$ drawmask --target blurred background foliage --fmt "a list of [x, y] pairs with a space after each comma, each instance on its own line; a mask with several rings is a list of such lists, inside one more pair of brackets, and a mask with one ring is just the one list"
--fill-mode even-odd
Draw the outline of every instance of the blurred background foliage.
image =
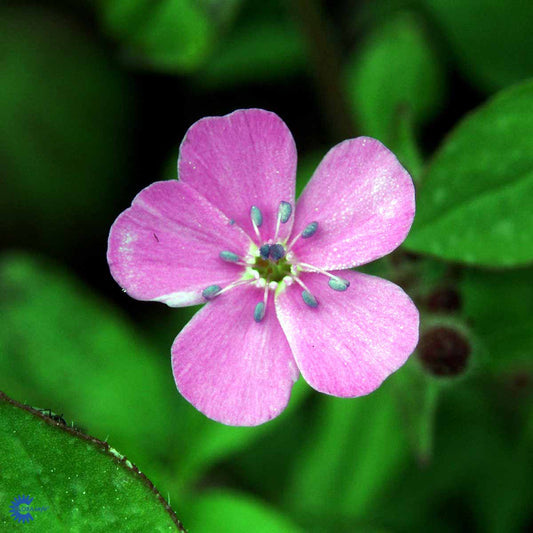
[[[238, 532], [526, 531], [533, 523], [533, 380], [533, 31], [533, 3], [522, 0], [397, 0], [320, 2], [316, 0], [169, 0], [3, 1], [0, 5], [0, 145], [2, 232], [0, 267], [0, 390], [21, 402], [60, 413], [68, 424], [109, 443], [141, 468], [192, 532]], [[137, 302], [124, 295], [110, 277], [105, 258], [108, 227], [141, 188], [161, 178], [174, 179], [180, 139], [195, 119], [256, 106], [277, 112], [292, 130], [299, 150], [298, 192], [302, 190], [320, 159], [333, 144], [356, 135], [374, 135], [390, 147], [411, 172], [417, 186], [417, 214], [411, 234], [398, 252], [365, 268], [403, 286], [421, 309], [421, 343], [408, 363], [371, 396], [350, 400], [322, 396], [299, 381], [289, 406], [277, 420], [256, 428], [228, 428], [205, 418], [176, 393], [169, 365], [169, 348], [177, 333], [196, 311]], [[58, 509], [76, 503], [97, 530], [108, 531], [113, 512], [87, 508], [85, 491], [68, 477], [39, 477], [22, 488], [16, 469], [22, 460], [6, 432], [0, 435], [1, 522], [5, 528], [13, 524], [7, 513], [8, 500], [27, 490], [35, 496], [56, 493]], [[56, 444], [59, 454], [70, 454], [67, 444]], [[48, 436], [34, 432], [42, 448]], [[114, 483], [101, 481], [104, 496]]]

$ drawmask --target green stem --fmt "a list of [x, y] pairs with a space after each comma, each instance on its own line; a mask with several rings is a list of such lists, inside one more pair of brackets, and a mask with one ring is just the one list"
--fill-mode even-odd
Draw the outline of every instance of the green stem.
[[423, 400], [421, 420], [419, 429], [418, 448], [418, 453], [419, 459], [422, 464], [429, 464], [433, 453], [433, 447], [435, 426], [436, 412], [438, 402], [439, 388], [438, 384], [428, 380], [426, 383], [426, 388]]

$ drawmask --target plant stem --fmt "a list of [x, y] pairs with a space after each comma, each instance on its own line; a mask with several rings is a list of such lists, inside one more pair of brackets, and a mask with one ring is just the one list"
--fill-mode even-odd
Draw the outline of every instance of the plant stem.
[[320, 96], [327, 125], [333, 137], [339, 140], [354, 137], [356, 133], [356, 127], [343, 90], [341, 62], [338, 46], [334, 39], [334, 34], [325, 17], [319, 0], [294, 0], [292, 4], [294, 12], [299, 23], [306, 42], [309, 56], [312, 64], [318, 91]]

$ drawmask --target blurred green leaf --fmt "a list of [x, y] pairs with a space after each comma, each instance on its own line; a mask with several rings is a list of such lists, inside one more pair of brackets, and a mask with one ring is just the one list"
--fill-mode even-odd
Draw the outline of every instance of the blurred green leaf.
[[252, 531], [256, 533], [296, 533], [302, 530], [277, 511], [257, 500], [239, 493], [227, 491], [223, 492], [218, 491], [197, 496], [184, 510], [188, 527], [196, 533], [248, 533]]
[[194, 70], [206, 60], [214, 45], [217, 31], [217, 23], [229, 21], [238, 3], [234, 0], [224, 0], [215, 4], [206, 0], [199, 2], [191, 0], [160, 0], [156, 2], [152, 0], [100, 0], [100, 15], [105, 28], [122, 46], [125, 54], [134, 62], [153, 69], [174, 72], [188, 72]]
[[115, 528], [130, 531], [183, 531], [175, 515], [144, 475], [125, 458], [102, 442], [65, 428], [60, 424], [45, 419], [34, 411], [14, 402], [0, 392], [0, 470], [2, 477], [0, 488], [0, 498], [4, 507], [3, 517], [0, 523], [4, 531], [16, 529], [14, 519], [7, 514], [8, 502], [23, 494], [33, 497], [31, 507], [47, 509], [30, 513], [33, 518], [33, 526], [42, 531], [79, 531], [84, 530], [103, 531]]
[[404, 426], [405, 431], [415, 456], [420, 464], [427, 464], [433, 456], [435, 423], [437, 406], [441, 388], [439, 382], [423, 372], [420, 362], [416, 360], [416, 355], [413, 355], [403, 367], [390, 378], [391, 384], [398, 400], [397, 404]]
[[132, 88], [125, 77], [111, 64], [102, 47], [78, 21], [53, 8], [21, 3], [0, 6], [0, 55], [2, 59], [2, 75], [0, 79], [0, 164], [3, 173], [0, 197], [0, 208], [4, 216], [4, 238], [10, 244], [38, 246], [54, 249], [75, 245], [79, 249], [80, 235], [90, 238], [107, 225], [106, 219], [124, 183], [128, 161], [127, 151], [131, 134], [132, 106]]
[[417, 196], [417, 211], [413, 227], [404, 245], [412, 251], [427, 253], [445, 259], [485, 266], [517, 266], [533, 261], [533, 81], [529, 81], [501, 93], [467, 117], [456, 127], [438, 151], [428, 170]]
[[179, 491], [188, 483], [201, 477], [210, 466], [246, 447], [266, 434], [271, 432], [280, 426], [287, 423], [287, 419], [294, 415], [303, 400], [311, 391], [302, 378], [294, 386], [288, 406], [280, 416], [266, 424], [254, 427], [229, 427], [209, 420], [194, 409], [194, 416], [199, 422], [192, 433], [194, 433], [192, 445], [185, 447], [182, 454], [178, 459], [178, 465], [180, 476], [175, 485]]
[[495, 91], [530, 77], [533, 71], [533, 34], [531, 27], [533, 16], [533, 3], [527, 0], [511, 0], [504, 2], [497, 0], [465, 0], [458, 2], [446, 0], [423, 0], [442, 29], [455, 55], [456, 60], [465, 75], [480, 87], [488, 91]]
[[495, 372], [525, 370], [533, 371], [533, 269], [529, 268], [498, 273], [468, 269], [464, 270], [461, 286], [464, 303], [464, 317], [470, 321], [473, 330], [488, 353], [487, 369]]
[[[394, 531], [433, 531], [445, 533], [453, 531], [486, 531], [492, 533], [525, 531], [531, 517], [533, 490], [532, 480], [533, 464], [527, 457], [531, 457], [531, 443], [523, 432], [528, 413], [522, 410], [515, 425], [509, 423], [516, 415], [517, 405], [509, 405], [509, 412], [502, 408], [501, 397], [494, 385], [473, 381], [463, 381], [441, 395], [438, 412], [434, 455], [431, 462], [423, 468], [411, 468], [404, 470], [398, 483], [392, 486], [380, 503], [379, 517]], [[529, 401], [529, 416], [532, 409]]]
[[315, 430], [310, 430], [310, 435], [293, 467], [293, 478], [285, 493], [287, 505], [296, 510], [300, 517], [309, 524], [313, 524], [315, 520], [325, 522], [334, 515], [337, 520], [363, 518], [386, 488], [395, 478], [408, 455], [408, 447], [396, 408], [396, 400], [388, 383], [370, 395], [354, 399], [322, 398], [320, 416]]
[[300, 33], [293, 23], [287, 20], [253, 20], [246, 24], [240, 24], [222, 41], [210, 60], [198, 74], [197, 81], [200, 85], [210, 88], [222, 88], [244, 83], [269, 81], [275, 79], [285, 79], [291, 75], [296, 75], [304, 69], [306, 64], [306, 54]]
[[374, 33], [361, 49], [356, 49], [347, 66], [347, 89], [353, 111], [360, 125], [362, 134], [374, 136], [389, 146], [394, 139], [401, 113], [411, 113], [414, 123], [418, 124], [429, 118], [438, 108], [443, 96], [444, 79], [438, 60], [419, 20], [412, 15], [404, 13], [398, 16]]
[[178, 398], [170, 369], [169, 354], [157, 356], [129, 323], [108, 305], [81, 286], [66, 273], [43, 261], [38, 261], [25, 255], [14, 254], [3, 257], [0, 263], [0, 284], [4, 296], [0, 302], [2, 320], [0, 324], [0, 388], [27, 403], [59, 412], [102, 440], [108, 436], [119, 449], [127, 449], [132, 459], [145, 469], [144, 462], [167, 455], [180, 430]]
[[413, 179], [415, 184], [419, 184], [424, 162], [416, 138], [416, 129], [412, 112], [405, 106], [398, 109], [390, 143], [390, 147], [398, 158], [400, 162], [408, 171]]

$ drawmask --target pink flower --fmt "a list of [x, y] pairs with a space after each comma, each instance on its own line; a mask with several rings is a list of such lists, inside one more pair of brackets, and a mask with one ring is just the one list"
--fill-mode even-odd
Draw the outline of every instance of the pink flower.
[[142, 190], [111, 227], [107, 256], [113, 278], [135, 299], [161, 301], [174, 308], [207, 302], [175, 339], [172, 348], [172, 366], [177, 388], [188, 401], [210, 418], [229, 425], [254, 426], [276, 417], [288, 403], [291, 390], [300, 373], [315, 390], [340, 397], [354, 397], [370, 393], [405, 362], [418, 342], [418, 311], [403, 290], [387, 280], [349, 270], [390, 253], [405, 239], [413, 220], [415, 210], [413, 181], [394, 155], [376, 139], [361, 137], [342, 142], [328, 151], [295, 206], [296, 147], [289, 129], [277, 115], [260, 109], [247, 109], [221, 117], [203, 118], [190, 127], [181, 145], [178, 164], [179, 180], [159, 181]]

